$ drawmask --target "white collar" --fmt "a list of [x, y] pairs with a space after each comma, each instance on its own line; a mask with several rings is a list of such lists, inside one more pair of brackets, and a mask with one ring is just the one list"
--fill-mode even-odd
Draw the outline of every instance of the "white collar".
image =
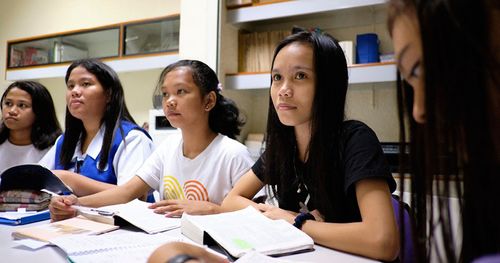
[[88, 155], [95, 160], [101, 151], [105, 129], [105, 125], [103, 124], [90, 143], [85, 154], [81, 152], [81, 136], [76, 146], [76, 147], [72, 160], [75, 160], [75, 158], [78, 160], [82, 160]]

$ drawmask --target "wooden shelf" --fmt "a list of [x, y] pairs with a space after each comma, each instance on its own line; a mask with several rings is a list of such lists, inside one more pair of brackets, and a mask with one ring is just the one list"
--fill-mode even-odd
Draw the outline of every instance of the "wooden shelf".
[[[357, 64], [348, 67], [349, 80], [349, 84], [371, 83], [380, 82], [391, 82], [396, 80], [396, 66], [394, 62], [385, 62], [381, 63]], [[228, 74], [226, 76], [226, 85], [228, 89], [234, 89], [238, 90], [247, 89], [264, 89], [270, 87], [270, 72], [242, 72], [244, 73]]]
[[385, 4], [386, 0], [298, 0], [294, 1], [290, 1], [246, 7], [230, 10], [227, 13], [227, 23], [237, 24], [258, 21], [283, 18], [294, 16], [318, 14], [352, 8], [379, 5]]
[[[148, 55], [143, 56], [125, 57], [118, 59], [104, 59], [102, 60], [117, 72], [125, 72], [145, 70], [160, 68], [163, 68], [172, 63], [176, 62], [179, 58], [178, 52], [171, 52], [171, 53]], [[10, 69], [6, 71], [6, 80], [13, 81], [31, 79], [38, 79], [60, 77], [64, 77], [70, 63], [63, 64], [40, 66], [28, 68]]]

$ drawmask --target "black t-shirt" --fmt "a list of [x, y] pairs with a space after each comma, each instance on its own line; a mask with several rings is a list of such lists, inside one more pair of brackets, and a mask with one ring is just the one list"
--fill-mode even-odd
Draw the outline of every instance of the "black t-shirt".
[[[375, 134], [368, 126], [361, 122], [352, 120], [343, 122], [342, 143], [342, 151], [341, 164], [342, 168], [331, 176], [343, 176], [342, 181], [344, 186], [327, 186], [329, 196], [331, 200], [336, 200], [342, 203], [341, 211], [344, 215], [338, 215], [335, 219], [327, 218], [326, 220], [332, 222], [360, 222], [361, 218], [354, 189], [355, 183], [363, 179], [370, 178], [381, 178], [387, 181], [391, 194], [396, 188], [396, 183], [391, 174], [379, 142]], [[297, 158], [295, 161], [295, 167], [290, 167], [298, 177], [303, 179], [290, 186], [289, 191], [283, 193], [281, 198], [279, 198], [279, 206], [284, 209], [298, 212], [300, 208], [299, 202], [305, 203], [308, 193], [310, 194], [310, 200], [307, 205], [308, 210], [315, 210], [314, 203], [320, 200], [315, 200], [315, 194], [311, 190], [311, 176], [307, 173], [309, 162], [303, 163]], [[263, 155], [257, 162], [253, 165], [252, 170], [261, 181], [264, 181]], [[343, 190], [343, 194], [333, 193], [336, 188], [339, 192]], [[300, 186], [301, 190], [297, 190]]]

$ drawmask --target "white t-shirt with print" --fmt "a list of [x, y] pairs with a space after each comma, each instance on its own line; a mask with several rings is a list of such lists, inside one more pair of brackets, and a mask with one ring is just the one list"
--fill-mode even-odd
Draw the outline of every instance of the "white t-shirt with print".
[[217, 204], [221, 204], [224, 198], [234, 186], [239, 178], [249, 170], [253, 163], [249, 152], [246, 147], [237, 141], [220, 134], [212, 141], [206, 149], [193, 159], [184, 157], [182, 149], [183, 144], [182, 135], [177, 134], [168, 137], [155, 151], [146, 161], [142, 167], [137, 171], [137, 175], [152, 188], [159, 191], [161, 200], [176, 199], [184, 199], [204, 201], [208, 201]]
[[41, 150], [35, 148], [33, 144], [20, 146], [19, 145], [15, 145], [6, 140], [4, 143], [0, 144], [0, 174], [4, 171], [11, 167], [23, 164], [36, 164], [46, 154], [50, 147], [45, 148], [47, 149]]

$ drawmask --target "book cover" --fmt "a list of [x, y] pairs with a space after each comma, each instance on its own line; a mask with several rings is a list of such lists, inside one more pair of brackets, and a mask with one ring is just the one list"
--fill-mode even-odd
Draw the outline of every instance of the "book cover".
[[215, 241], [234, 257], [238, 258], [253, 250], [266, 255], [283, 255], [287, 254], [313, 250], [314, 246], [313, 240], [306, 234], [284, 220], [273, 220], [265, 217], [261, 212], [250, 206], [246, 208], [238, 211], [218, 214], [198, 216], [183, 214], [181, 222], [181, 233], [200, 245], [208, 242], [207, 235]]
[[37, 226], [16, 229], [12, 233], [12, 237], [20, 239], [25, 238], [29, 238], [47, 242], [54, 238], [67, 235], [81, 234], [88, 235], [94, 235], [103, 233], [118, 229], [120, 227], [107, 224], [105, 224], [86, 219], [82, 217], [74, 217], [74, 218]]
[[31, 223], [45, 220], [50, 219], [50, 213], [48, 209], [46, 210], [35, 212], [0, 212], [0, 224], [15, 225], [22, 225]]

